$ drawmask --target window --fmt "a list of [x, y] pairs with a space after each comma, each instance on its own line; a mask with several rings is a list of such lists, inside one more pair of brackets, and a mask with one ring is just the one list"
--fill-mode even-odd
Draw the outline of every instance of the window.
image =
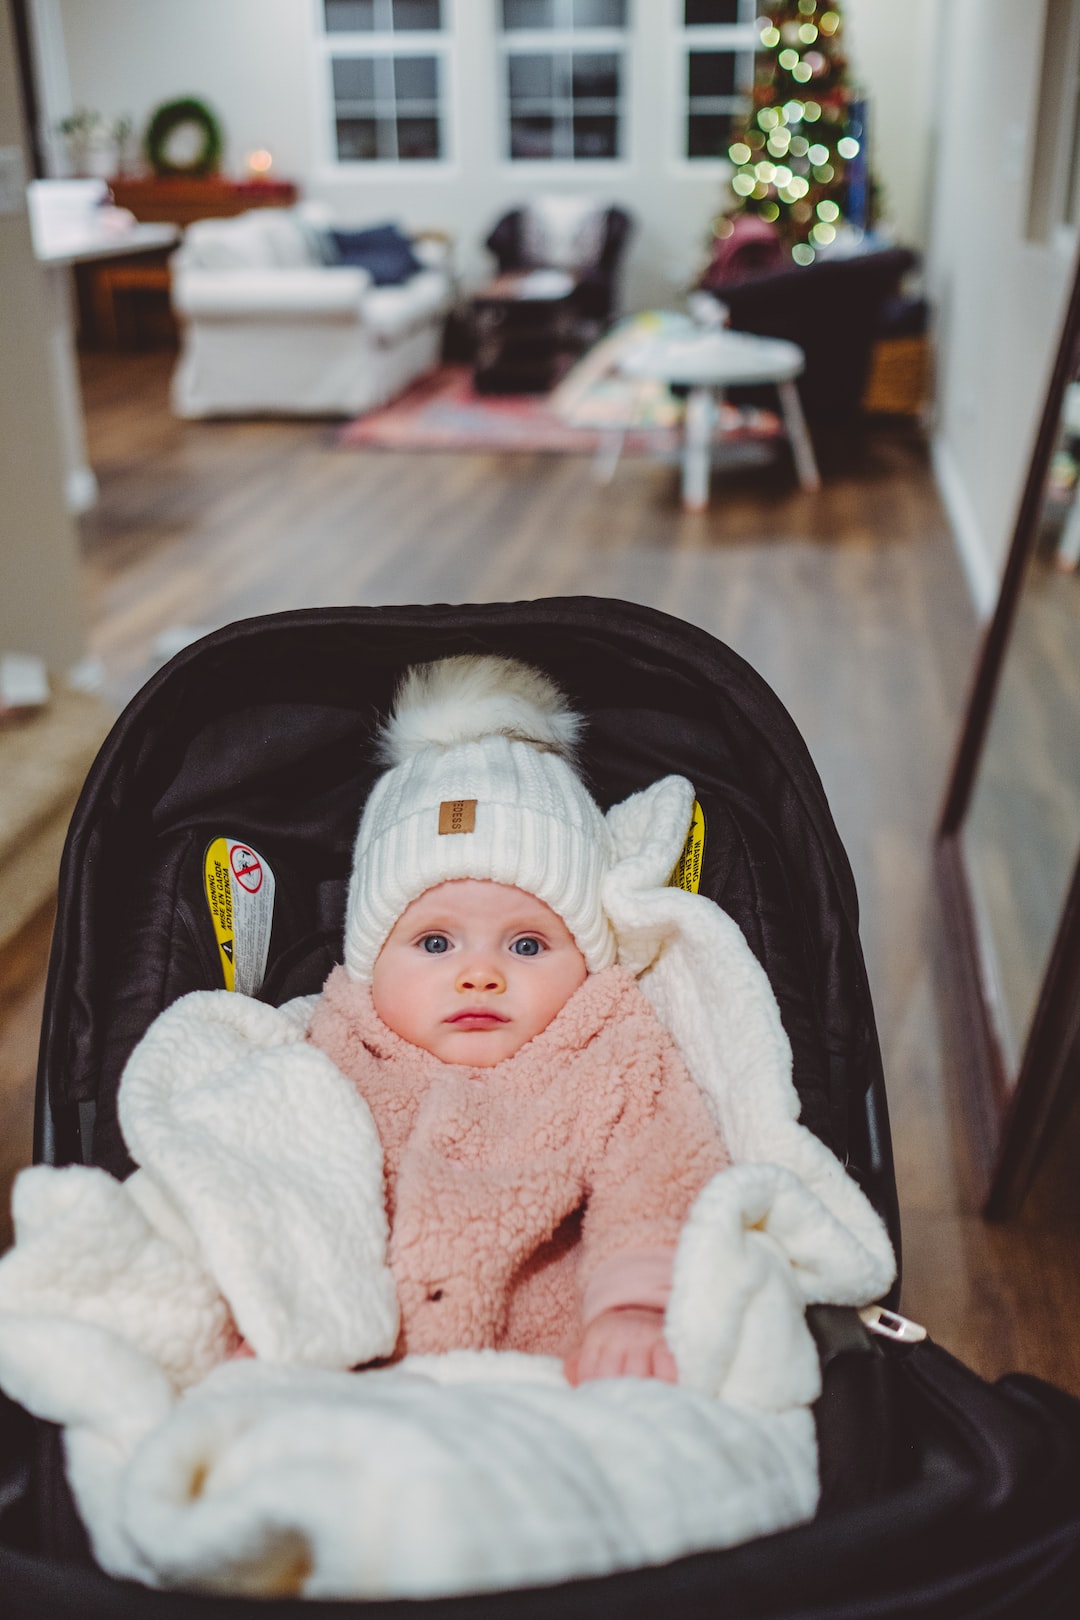
[[506, 153], [512, 161], [618, 161], [624, 154], [627, 0], [501, 0], [501, 46], [506, 114]]
[[743, 124], [749, 112], [753, 72], [753, 54], [757, 39], [755, 17], [758, 7], [756, 0], [682, 0], [680, 39], [682, 102], [681, 156], [689, 161], [726, 160], [731, 134]]
[[381, 163], [436, 162], [446, 158], [446, 86], [449, 42], [445, 14], [449, 0], [322, 0], [322, 51], [332, 107], [331, 155], [337, 163]]

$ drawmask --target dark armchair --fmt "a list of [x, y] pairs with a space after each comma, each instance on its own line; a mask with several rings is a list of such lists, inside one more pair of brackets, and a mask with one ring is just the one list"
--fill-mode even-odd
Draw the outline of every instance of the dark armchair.
[[[613, 206], [600, 212], [596, 230], [592, 233], [593, 253], [577, 263], [558, 262], [555, 267], [570, 271], [577, 279], [572, 304], [581, 324], [583, 342], [590, 342], [610, 323], [617, 304], [617, 277], [632, 229], [631, 215]], [[496, 260], [499, 273], [552, 267], [553, 261], [544, 256], [529, 227], [526, 210], [523, 206], [510, 212], [498, 221], [485, 244]]]
[[807, 267], [788, 267], [719, 287], [716, 294], [729, 309], [732, 329], [792, 340], [804, 351], [807, 366], [798, 386], [806, 415], [813, 421], [850, 421], [858, 415], [866, 386], [874, 343], [880, 335], [887, 306], [896, 295], [902, 278], [918, 261], [909, 249], [895, 248], [843, 257], [825, 258]]

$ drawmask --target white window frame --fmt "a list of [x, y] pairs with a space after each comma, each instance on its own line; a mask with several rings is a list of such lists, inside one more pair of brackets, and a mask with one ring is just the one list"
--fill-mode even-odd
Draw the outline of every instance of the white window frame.
[[[457, 132], [454, 111], [457, 104], [457, 63], [455, 13], [457, 0], [441, 0], [442, 27], [438, 30], [368, 30], [349, 32], [326, 30], [323, 0], [310, 0], [312, 40], [312, 106], [317, 123], [315, 148], [321, 179], [381, 179], [393, 181], [443, 179], [456, 169]], [[442, 152], [438, 159], [344, 159], [338, 156], [332, 62], [336, 58], [402, 57], [410, 55], [436, 57], [438, 102]]]
[[[614, 28], [576, 29], [568, 25], [536, 30], [504, 29], [502, 0], [492, 0], [496, 58], [497, 108], [502, 164], [515, 175], [534, 172], [546, 180], [618, 175], [630, 169], [633, 128], [631, 89], [633, 76], [634, 14], [635, 0], [626, 0], [625, 25]], [[613, 54], [620, 60], [617, 111], [620, 150], [616, 158], [574, 158], [572, 154], [550, 158], [515, 158], [510, 153], [511, 115], [509, 88], [509, 58], [513, 55], [587, 54], [591, 51]], [[569, 24], [572, 0], [560, 0]]]
[[680, 176], [711, 176], [725, 178], [732, 172], [732, 165], [726, 155], [692, 158], [687, 155], [687, 140], [690, 100], [688, 85], [690, 56], [694, 51], [705, 50], [752, 54], [761, 48], [757, 14], [761, 8], [759, 0], [740, 0], [742, 20], [732, 24], [700, 25], [687, 26], [684, 21], [684, 0], [669, 0], [671, 11], [669, 34], [672, 48], [669, 81], [672, 121], [670, 138], [671, 166]]

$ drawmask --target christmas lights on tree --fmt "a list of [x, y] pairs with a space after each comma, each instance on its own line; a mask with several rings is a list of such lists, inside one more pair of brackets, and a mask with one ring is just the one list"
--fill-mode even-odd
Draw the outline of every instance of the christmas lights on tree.
[[842, 47], [842, 20], [838, 0], [780, 0], [765, 5], [759, 19], [760, 47], [756, 55], [751, 112], [746, 128], [732, 139], [727, 152], [734, 167], [731, 184], [735, 202], [713, 226], [719, 238], [731, 233], [733, 215], [752, 213], [773, 224], [798, 264], [811, 264], [820, 250], [832, 244], [845, 222], [864, 226], [865, 162], [862, 152], [862, 106], [853, 99]]

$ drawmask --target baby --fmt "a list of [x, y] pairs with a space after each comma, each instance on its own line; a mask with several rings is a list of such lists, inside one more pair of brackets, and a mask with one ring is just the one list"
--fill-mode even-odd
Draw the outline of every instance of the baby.
[[570, 762], [580, 722], [547, 677], [511, 660], [476, 657], [416, 667], [406, 675], [381, 742], [388, 769], [372, 790], [358, 833], [346, 919], [345, 962], [330, 975], [309, 1035], [357, 1086], [372, 1111], [383, 1147], [391, 1261], [402, 1314], [397, 1354], [489, 1347], [560, 1356], [572, 1381], [627, 1374], [675, 1380], [675, 1365], [662, 1333], [675, 1247], [694, 1198], [729, 1159], [699, 1091], [632, 975], [615, 964], [615, 943], [602, 906], [602, 883], [615, 858], [609, 828]]

